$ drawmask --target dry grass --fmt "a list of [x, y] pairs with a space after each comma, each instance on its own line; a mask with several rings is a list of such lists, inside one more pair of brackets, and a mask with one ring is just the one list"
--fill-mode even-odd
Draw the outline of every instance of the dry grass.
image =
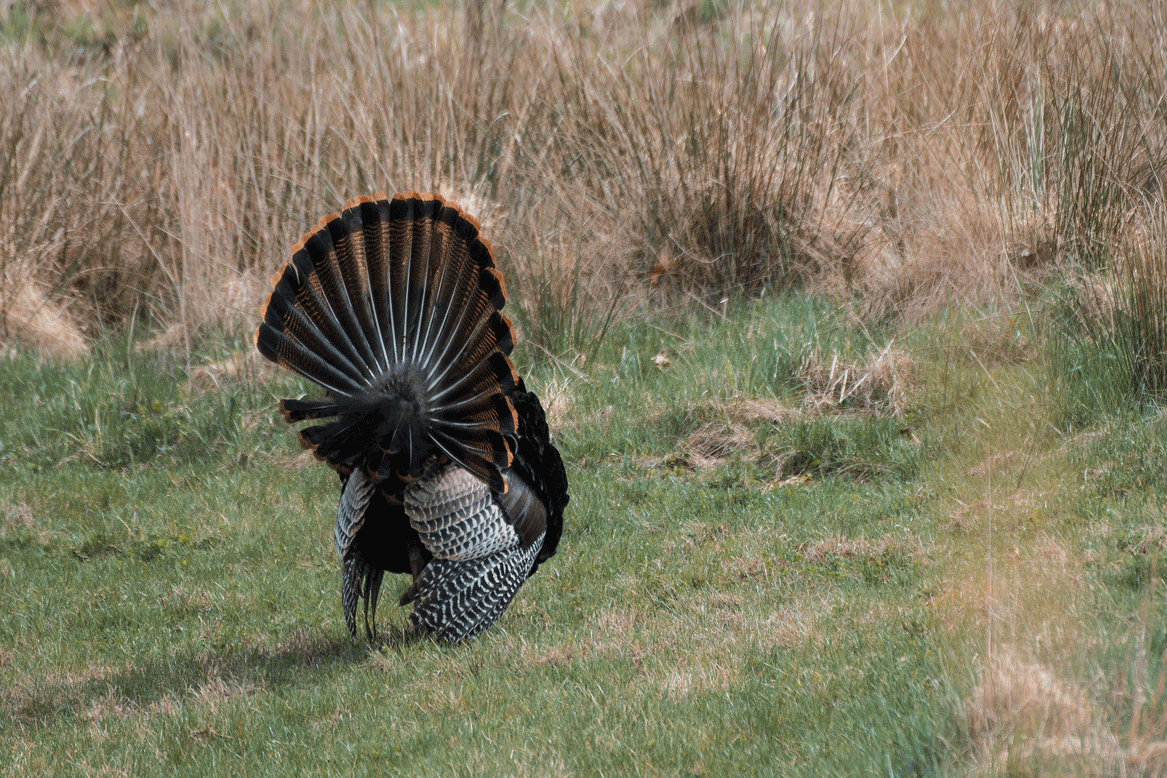
[[74, 358], [83, 356], [88, 353], [88, 343], [80, 328], [60, 302], [54, 303], [46, 299], [43, 291], [36, 284], [26, 280], [12, 279], [12, 283], [18, 286], [6, 303], [3, 332], [0, 336], [0, 348], [20, 344], [46, 356], [61, 358]]
[[[1067, 342], [1058, 367], [1085, 361], [1084, 356], [1096, 351], [1105, 353], [1110, 364], [1100, 371], [1123, 395], [1161, 395], [1167, 385], [1167, 264], [1163, 240], [1167, 233], [1167, 214], [1162, 203], [1149, 204], [1146, 219], [1128, 229], [1108, 247], [1108, 261], [1101, 271], [1087, 262], [1078, 262], [1066, 272], [1059, 322]], [[1094, 386], [1106, 386], [1096, 378]]]
[[802, 368], [800, 377], [807, 391], [806, 404], [809, 409], [816, 412], [824, 412], [842, 409], [893, 414], [903, 411], [912, 399], [912, 358], [906, 353], [890, 344], [863, 364], [851, 364], [840, 361], [834, 354], [828, 362], [816, 350]]
[[787, 407], [774, 400], [762, 398], [735, 397], [724, 401], [717, 400], [702, 402], [695, 412], [714, 416], [716, 420], [703, 423], [680, 443], [684, 456], [684, 467], [701, 469], [710, 469], [735, 456], [757, 457], [760, 452], [755, 431], [758, 426], [778, 425], [799, 417], [801, 413], [798, 409]]
[[978, 775], [1007, 775], [1025, 765], [1041, 765], [1046, 769], [1059, 768], [1075, 775], [1113, 775], [1122, 759], [1118, 738], [1104, 727], [1102, 715], [1082, 690], [1059, 678], [1051, 668], [1024, 659], [1011, 650], [1003, 649], [993, 656], [966, 705], [969, 730], [976, 752]]
[[[1059, 2], [1004, 7], [975, 1], [901, 11], [878, 5], [631, 3], [515, 11], [493, 3], [410, 12], [384, 5], [288, 1], [256, 6], [177, 4], [161, 14], [146, 5], [63, 3], [6, 6], [0, 98], [8, 108], [0, 122], [0, 313], [8, 331], [72, 330], [59, 341], [29, 335], [35, 348], [75, 354], [83, 340], [136, 317], [150, 319], [166, 344], [183, 346], [206, 327], [249, 330], [265, 279], [306, 226], [353, 194], [381, 188], [439, 190], [464, 202], [485, 222], [524, 309], [528, 337], [555, 349], [586, 352], [604, 330], [604, 320], [646, 300], [675, 304], [807, 283], [861, 297], [867, 316], [916, 318], [942, 304], [1008, 301], [1061, 260], [1094, 260], [1112, 237], [1139, 230], [1162, 197], [1155, 166], [1166, 156], [1158, 75], [1167, 57], [1162, 18], [1137, 3], [1083, 10]], [[33, 309], [61, 323], [36, 325], [27, 300]]]
[[256, 350], [250, 349], [226, 359], [195, 367], [191, 371], [185, 388], [187, 394], [218, 391], [233, 385], [253, 385], [272, 378], [278, 374], [273, 364], [262, 358]]
[[[1106, 712], [1092, 701], [1086, 690], [1059, 676], [1054, 667], [1024, 657], [1010, 646], [1003, 646], [991, 656], [965, 706], [971, 739], [975, 752], [974, 772], [978, 775], [1010, 775], [1032, 771], [1043, 774], [1090, 776], [1122, 775], [1161, 776], [1167, 774], [1167, 742], [1164, 738], [1163, 717], [1149, 723], [1145, 732], [1140, 732], [1137, 712], [1130, 733], [1115, 732], [1108, 724]], [[1142, 700], [1135, 706], [1141, 708], [1148, 701]]]
[[[1002, 419], [983, 407], [986, 446], [976, 446], [979, 434], [966, 435], [948, 497], [939, 507], [948, 514], [935, 550], [944, 555], [943, 577], [928, 604], [941, 630], [950, 635], [963, 635], [975, 679], [964, 700], [973, 775], [1112, 775], [1159, 776], [1167, 774], [1167, 716], [1164, 712], [1167, 659], [1151, 638], [1161, 592], [1145, 589], [1137, 617], [1111, 597], [1107, 582], [1112, 574], [1105, 537], [1115, 529], [1102, 520], [1085, 527], [1075, 510], [1099, 474], [1084, 475], [1067, 467], [1066, 456], [1098, 433], [1037, 443], [1028, 436], [1043, 434], [1028, 427], [1027, 416], [1039, 408], [1001, 407]], [[1162, 547], [1162, 530], [1150, 524], [1129, 528], [1129, 554], [1152, 554]], [[994, 360], [999, 382], [1019, 373], [1015, 359]], [[1008, 387], [997, 386], [1002, 396], [1008, 396]]]
[[887, 535], [878, 540], [872, 540], [864, 538], [851, 538], [840, 535], [836, 535], [812, 544], [805, 544], [799, 549], [806, 561], [813, 564], [829, 560], [833, 557], [845, 559], [879, 559], [889, 556], [899, 556], [914, 557], [922, 559], [927, 555], [918, 543], [910, 544]]

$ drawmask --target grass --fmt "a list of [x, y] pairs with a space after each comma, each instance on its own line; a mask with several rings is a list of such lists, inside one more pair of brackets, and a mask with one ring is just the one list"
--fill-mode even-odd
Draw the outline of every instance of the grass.
[[[10, 774], [262, 773], [1048, 775], [1167, 774], [1167, 636], [1163, 611], [1164, 355], [1163, 16], [1146, 4], [736, 4], [306, 4], [286, 0], [157, 11], [149, 4], [18, 3], [0, 13], [0, 224], [0, 609], [0, 733]], [[561, 554], [529, 583], [496, 630], [457, 650], [405, 638], [403, 614], [387, 612], [389, 640], [373, 649], [349, 640], [338, 617], [330, 533], [336, 479], [302, 456], [272, 412], [275, 398], [303, 390], [245, 355], [265, 280], [307, 225], [351, 196], [380, 188], [441, 190], [482, 220], [508, 281], [522, 371], [544, 399], [574, 492]]]
[[1075, 269], [1056, 294], [1051, 319], [1052, 331], [1049, 338], [1051, 377], [1059, 387], [1064, 413], [1060, 423], [1083, 427], [1121, 407], [1136, 413], [1161, 401], [1167, 380], [1167, 323], [1164, 319], [1164, 262], [1161, 254], [1143, 242], [1124, 245], [1118, 258], [1098, 274]]
[[[35, 771], [196, 773], [224, 769], [248, 773], [363, 771], [706, 774], [788, 767], [789, 773], [858, 772], [931, 770], [949, 758], [944, 738], [960, 730], [958, 712], [922, 595], [932, 579], [913, 454], [894, 455], [910, 465], [866, 474], [819, 468], [810, 479], [783, 485], [767, 444], [700, 467], [669, 462], [683, 455], [688, 426], [633, 423], [648, 408], [731, 400], [724, 383], [692, 381], [705, 364], [731, 370], [739, 389], [768, 385], [773, 401], [798, 402], [793, 375], [758, 375], [723, 349], [748, 333], [770, 340], [805, 300], [743, 313], [741, 323], [688, 321], [685, 340], [665, 339], [681, 363], [662, 373], [627, 356], [662, 337], [652, 326], [620, 326], [558, 409], [558, 439], [569, 464], [573, 498], [564, 551], [525, 588], [497, 630], [457, 650], [403, 638], [404, 614], [387, 607], [388, 641], [372, 650], [348, 638], [336, 604], [337, 573], [328, 539], [336, 480], [325, 468], [304, 462], [289, 431], [272, 414], [273, 396], [296, 389], [283, 379], [250, 380], [202, 393], [187, 389], [182, 366], [151, 370], [156, 358], [118, 345], [98, 350], [88, 364], [43, 365], [23, 357], [9, 358], [5, 379], [36, 387], [3, 417], [7, 450], [0, 473], [3, 715], [11, 775]], [[856, 428], [883, 420], [822, 417], [818, 423], [856, 438], [854, 456], [880, 458]], [[544, 362], [530, 381], [549, 397], [564, 368]], [[781, 438], [780, 425], [761, 416], [745, 424], [731, 415], [725, 423]], [[824, 317], [822, 342], [846, 342], [850, 335]], [[87, 419], [93, 408], [111, 408], [100, 437]], [[605, 407], [609, 417], [598, 426], [586, 420]]]
[[[721, 316], [617, 324], [584, 370], [543, 358], [522, 368], [548, 404], [574, 494], [562, 552], [529, 582], [495, 630], [455, 650], [406, 637], [404, 613], [385, 606], [386, 642], [372, 647], [348, 638], [337, 605], [337, 571], [330, 540], [336, 478], [301, 454], [273, 410], [275, 397], [299, 391], [292, 379], [233, 366], [231, 342], [209, 341], [196, 368], [118, 343], [101, 345], [84, 363], [49, 363], [11, 355], [3, 379], [28, 388], [4, 415], [0, 467], [0, 706], [10, 774], [369, 772], [689, 775], [740, 773], [892, 775], [1062, 774], [1120, 763], [1150, 776], [1162, 740], [1160, 556], [1161, 420], [1124, 415], [1088, 435], [1067, 437], [1049, 423], [1038, 347], [1017, 358], [1016, 330], [955, 317], [904, 342], [912, 374], [932, 377], [909, 388], [910, 406], [825, 406], [812, 380], [816, 363], [875, 364], [887, 346], [823, 300], [787, 296]], [[1050, 739], [1088, 736], [1107, 748], [1057, 750]], [[976, 355], [952, 358], [969, 341], [983, 344]], [[87, 417], [95, 409], [104, 420], [100, 437]], [[670, 354], [667, 370], [650, 358]]]
[[1157, 85], [1166, 58], [1159, 16], [1142, 4], [1000, 8], [972, 0], [954, 6], [778, 3], [497, 5], [440, 6], [279, 1], [157, 12], [151, 5], [126, 1], [95, 9], [75, 1], [10, 7], [0, 18], [1, 95], [10, 109], [0, 123], [0, 215], [10, 231], [0, 247], [0, 336], [46, 351], [79, 353], [87, 342], [145, 323], [166, 344], [188, 347], [213, 330], [245, 334], [273, 264], [310, 224], [358, 192], [440, 190], [483, 220], [522, 307], [528, 340], [560, 357], [590, 356], [615, 320], [641, 308], [672, 313], [806, 287], [856, 300], [867, 323], [917, 321], [951, 303], [1005, 306], [1027, 299], [1034, 285], [1073, 262], [1100, 273], [1141, 247], [1149, 257], [1161, 248], [1162, 186], [1156, 171], [1166, 144]]
[[[944, 382], [928, 391], [921, 404], [930, 408], [956, 394], [961, 402], [931, 425], [935, 459], [927, 480], [936, 497], [948, 573], [936, 596], [937, 613], [974, 657], [965, 661], [981, 668], [965, 702], [975, 774], [1160, 774], [1163, 735], [1161, 671], [1162, 651], [1155, 638], [1164, 607], [1156, 566], [1161, 474], [1153, 475], [1162, 428], [1157, 410], [1132, 413], [1129, 406], [1115, 406], [1094, 418], [1103, 419], [1084, 432], [1058, 426], [1066, 411], [1057, 386], [1050, 386], [1040, 340], [1031, 342], [1028, 358], [1021, 358], [1010, 348], [983, 349], [971, 364], [944, 357]], [[959, 342], [984, 342], [982, 321], [961, 323]], [[1003, 336], [1023, 337], [1024, 328], [1007, 325], [998, 330]], [[993, 351], [1006, 359], [988, 359]]]

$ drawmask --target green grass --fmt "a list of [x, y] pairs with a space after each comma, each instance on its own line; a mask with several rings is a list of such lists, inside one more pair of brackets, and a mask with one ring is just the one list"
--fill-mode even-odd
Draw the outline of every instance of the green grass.
[[[1033, 562], [1052, 539], [1086, 562], [1050, 596], [1085, 590], [1073, 618], [1092, 639], [1064, 648], [1059, 671], [1107, 703], [1107, 725], [1123, 733], [1154, 690], [1164, 631], [1137, 632], [1162, 612], [1156, 532], [1166, 433], [1161, 421], [1118, 420], [1092, 437], [1067, 441], [1042, 424], [1041, 368], [1018, 360], [954, 360], [938, 339], [963, 337], [958, 327], [920, 333], [914, 370], [928, 378], [911, 412], [804, 412], [803, 364], [815, 349], [858, 365], [885, 345], [851, 324], [844, 312], [805, 298], [784, 298], [705, 320], [617, 323], [583, 368], [545, 358], [521, 367], [548, 404], [571, 479], [572, 498], [561, 552], [528, 583], [496, 627], [467, 646], [451, 648], [410, 637], [390, 590], [382, 605], [383, 645], [350, 640], [341, 619], [331, 528], [338, 484], [329, 470], [304, 458], [274, 410], [274, 398], [302, 390], [292, 379], [238, 381], [197, 392], [182, 364], [110, 344], [84, 364], [56, 365], [10, 356], [0, 373], [9, 401], [0, 423], [0, 742], [10, 755], [0, 774], [961, 775], [979, 761], [963, 708], [983, 668], [984, 624], [957, 617], [977, 599], [963, 587], [985, 574], [984, 554], [998, 554], [996, 585], [1009, 585], [1008, 554]], [[1002, 466], [987, 488], [1001, 507], [1015, 484], [1025, 493], [1063, 495], [1017, 516], [999, 506], [992, 534], [975, 524], [982, 516], [951, 518], [983, 488], [976, 463], [1008, 450], [1042, 462]], [[1060, 604], [1019, 605], [1023, 647], [1026, 618], [1058, 624]], [[744, 397], [787, 411], [750, 416], [737, 404]], [[699, 446], [720, 432], [739, 442], [721, 454]], [[200, 362], [232, 353], [221, 343], [193, 358]], [[662, 352], [671, 362], [664, 371], [651, 358]]]
[[[619, 325], [581, 377], [549, 361], [529, 369], [535, 388], [562, 387], [561, 447], [569, 465], [573, 496], [562, 553], [528, 584], [496, 629], [469, 645], [453, 649], [404, 637], [405, 614], [385, 605], [387, 643], [373, 649], [346, 636], [337, 601], [338, 572], [329, 538], [337, 482], [326, 468], [302, 461], [290, 431], [274, 419], [274, 396], [299, 391], [292, 382], [234, 384], [205, 394], [187, 388], [185, 368], [110, 345], [86, 364], [56, 365], [10, 357], [0, 378], [13, 398], [2, 420], [0, 469], [0, 682], [9, 773], [328, 774], [342, 772], [449, 774], [726, 774], [777, 770], [785, 774], [926, 772], [945, 762], [958, 719], [921, 593], [930, 577], [913, 466], [855, 476], [845, 468], [819, 468], [813, 481], [780, 487], [767, 441], [801, 434], [754, 421], [759, 447], [701, 470], [669, 465], [691, 427], [680, 409], [746, 394], [798, 402], [790, 351], [799, 327], [820, 326], [822, 342], [844, 346], [851, 337], [833, 311], [813, 318], [804, 299], [748, 310], [730, 323], [677, 322], [670, 334], [642, 324]], [[811, 423], [853, 441], [856, 458], [872, 457], [870, 433], [883, 419]], [[845, 552], [815, 544], [842, 537], [890, 540]], [[648, 360], [663, 347], [673, 353], [673, 367], [662, 373]]]

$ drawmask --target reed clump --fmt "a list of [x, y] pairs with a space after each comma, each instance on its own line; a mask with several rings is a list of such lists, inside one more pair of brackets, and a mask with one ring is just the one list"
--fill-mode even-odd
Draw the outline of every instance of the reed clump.
[[517, 8], [501, 3], [429, 8], [346, 2], [182, 5], [163, 13], [139, 3], [10, 5], [0, 20], [0, 98], [9, 109], [0, 120], [0, 316], [6, 340], [37, 341], [35, 320], [18, 301], [38, 294], [81, 340], [146, 322], [166, 345], [187, 346], [206, 329], [249, 330], [268, 275], [307, 226], [352, 195], [378, 190], [437, 190], [466, 203], [484, 222], [509, 276], [525, 334], [550, 352], [587, 354], [614, 318], [642, 305], [673, 310], [806, 286], [856, 299], [865, 318], [916, 320], [947, 304], [1006, 304], [1045, 288], [1068, 267], [1127, 274], [1113, 247], [1163, 214], [1158, 170], [1167, 150], [1160, 74], [1167, 63], [1163, 18], [1136, 2], [1084, 9], [1058, 2], [1009, 7], [973, 1], [890, 10], [882, 4], [636, 3]]

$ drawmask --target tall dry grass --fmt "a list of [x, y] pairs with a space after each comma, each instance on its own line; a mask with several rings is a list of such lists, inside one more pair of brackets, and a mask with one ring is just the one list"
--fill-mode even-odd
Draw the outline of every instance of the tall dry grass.
[[614, 318], [638, 305], [691, 306], [805, 284], [856, 298], [869, 317], [919, 317], [943, 304], [1009, 302], [1061, 263], [1104, 268], [1119, 237], [1132, 233], [1163, 203], [1157, 168], [1164, 155], [1165, 23], [1161, 11], [1132, 2], [1081, 9], [1071, 3], [928, 3], [902, 8], [886, 4], [640, 2], [542, 7], [473, 2], [459, 8], [283, 1], [239, 4], [104, 5], [61, 0], [29, 7], [9, 5], [0, 24], [0, 97], [10, 109], [0, 120], [0, 319], [9, 338], [34, 331], [30, 309], [47, 310], [88, 337], [146, 319], [164, 343], [183, 345], [208, 327], [247, 331], [269, 275], [304, 228], [354, 194], [378, 190], [438, 190], [466, 204], [484, 221], [507, 272], [526, 336], [548, 350], [588, 354]]

